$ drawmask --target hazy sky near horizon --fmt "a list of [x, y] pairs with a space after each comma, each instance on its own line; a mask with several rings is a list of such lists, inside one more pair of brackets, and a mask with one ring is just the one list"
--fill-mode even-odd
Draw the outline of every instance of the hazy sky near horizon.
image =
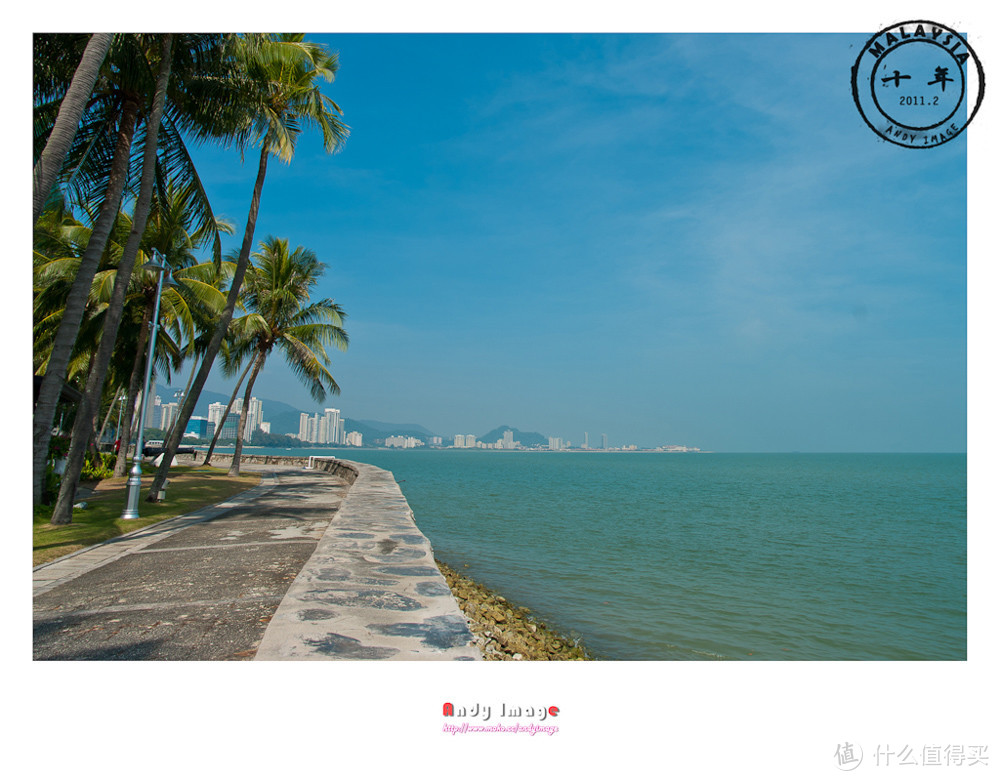
[[[856, 34], [691, 35], [306, 34], [340, 53], [340, 72], [325, 90], [341, 107], [352, 134], [340, 154], [324, 155], [316, 132], [304, 133], [290, 167], [271, 159], [254, 242], [273, 234], [310, 248], [330, 267], [317, 294], [334, 297], [348, 313], [349, 351], [334, 355], [334, 371], [343, 393], [326, 401], [351, 418], [418, 423], [444, 436], [484, 433], [500, 423], [578, 442], [607, 433], [610, 445], [682, 444], [727, 451], [959, 451], [966, 447], [966, 137], [926, 152], [882, 143], [862, 121], [850, 96], [850, 68], [865, 38]], [[228, 247], [238, 247], [256, 171], [256, 155], [202, 147], [195, 157], [216, 211], [237, 225]], [[311, 410], [320, 408], [275, 354], [258, 380], [255, 394]], [[206, 388], [226, 392], [230, 381], [214, 376]]]

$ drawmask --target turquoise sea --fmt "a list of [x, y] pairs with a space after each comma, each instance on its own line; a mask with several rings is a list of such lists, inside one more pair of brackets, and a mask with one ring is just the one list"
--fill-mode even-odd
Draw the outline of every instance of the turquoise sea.
[[[551, 626], [578, 637], [601, 658], [618, 660], [721, 659], [766, 660], [960, 660], [966, 658], [966, 454], [696, 454], [426, 450], [337, 450], [329, 453], [392, 470], [438, 558], [531, 610]], [[265, 451], [286, 454], [317, 454], [313, 451]]]

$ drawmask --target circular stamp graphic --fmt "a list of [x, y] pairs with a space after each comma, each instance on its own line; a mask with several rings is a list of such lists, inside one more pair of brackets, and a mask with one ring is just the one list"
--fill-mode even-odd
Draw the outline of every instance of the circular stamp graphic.
[[952, 140], [964, 131], [980, 107], [985, 92], [985, 80], [981, 63], [968, 43], [958, 32], [938, 23], [923, 20], [899, 23], [883, 29], [866, 42], [852, 69], [852, 90], [855, 103], [866, 124], [884, 140], [907, 148], [932, 148]]

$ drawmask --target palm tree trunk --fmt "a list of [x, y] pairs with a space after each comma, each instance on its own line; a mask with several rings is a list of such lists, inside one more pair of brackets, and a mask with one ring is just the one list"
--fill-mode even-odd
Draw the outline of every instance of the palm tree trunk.
[[233, 316], [236, 304], [249, 261], [269, 153], [269, 146], [266, 139], [262, 146], [259, 166], [241, 249], [225, 307], [220, 316], [218, 324], [208, 345], [190, 396], [186, 399], [179, 412], [181, 424], [165, 443], [163, 460], [153, 479], [147, 501], [158, 502], [158, 494], [169, 471], [169, 466], [179, 446], [180, 439], [178, 432], [184, 429], [193, 413], [194, 407], [207, 379]]
[[98, 408], [108, 367], [113, 353], [124, 308], [125, 298], [149, 212], [155, 175], [158, 130], [163, 111], [171, 67], [172, 34], [164, 34], [161, 43], [161, 59], [151, 113], [147, 119], [140, 190], [133, 216], [131, 231], [118, 266], [115, 282], [105, 315], [103, 331], [95, 360], [88, 377], [83, 398], [80, 402], [59, 494], [51, 521], [54, 525], [68, 523], [72, 521], [72, 509], [83, 463], [86, 446], [90, 438], [88, 429], [94, 427], [92, 420]]
[[235, 386], [221, 420], [214, 433], [213, 439], [207, 452], [202, 465], [206, 466], [210, 465], [211, 458], [220, 436], [223, 427], [245, 377], [253, 365], [253, 361], [247, 363], [247, 365]]
[[33, 495], [35, 503], [40, 503], [42, 492], [48, 448], [56, 407], [82, 320], [92, 282], [120, 207], [129, 166], [131, 148], [139, 107], [135, 100], [129, 100], [124, 104], [107, 188], [100, 212], [67, 299], [63, 317], [53, 343], [53, 347], [34, 410], [33, 439], [35, 446], [33, 457]]
[[254, 384], [260, 370], [266, 358], [266, 352], [260, 350], [252, 362], [254, 368], [248, 380], [244, 396], [244, 400], [237, 429], [237, 434], [233, 457], [229, 471], [229, 476], [240, 476], [240, 463], [244, 434], [250, 401]]
[[99, 432], [96, 433], [95, 441], [100, 445], [115, 407], [115, 402], [116, 402], [119, 389], [116, 388], [115, 391]]
[[37, 222], [76, 134], [82, 117], [113, 38], [113, 33], [93, 33], [88, 43], [68, 89], [60, 105], [57, 117], [44, 149], [33, 169], [33, 224]]
[[146, 344], [149, 334], [149, 322], [152, 316], [154, 302], [149, 302], [145, 307], [139, 333], [129, 384], [126, 404], [122, 424], [122, 430], [126, 433], [124, 437], [119, 437], [120, 443], [113, 474], [116, 477], [125, 477], [127, 470], [128, 446], [130, 442], [137, 400], [143, 376], [143, 360]]

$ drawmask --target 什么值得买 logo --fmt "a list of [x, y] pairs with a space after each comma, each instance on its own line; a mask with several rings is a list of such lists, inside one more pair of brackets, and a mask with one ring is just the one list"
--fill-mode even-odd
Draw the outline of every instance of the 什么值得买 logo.
[[943, 25], [927, 21], [911, 21], [889, 26], [867, 40], [852, 69], [852, 93], [858, 110], [867, 125], [884, 140], [907, 148], [932, 148], [947, 142], [963, 132], [978, 110], [984, 94], [985, 84], [981, 63], [966, 39], [957, 32]]

